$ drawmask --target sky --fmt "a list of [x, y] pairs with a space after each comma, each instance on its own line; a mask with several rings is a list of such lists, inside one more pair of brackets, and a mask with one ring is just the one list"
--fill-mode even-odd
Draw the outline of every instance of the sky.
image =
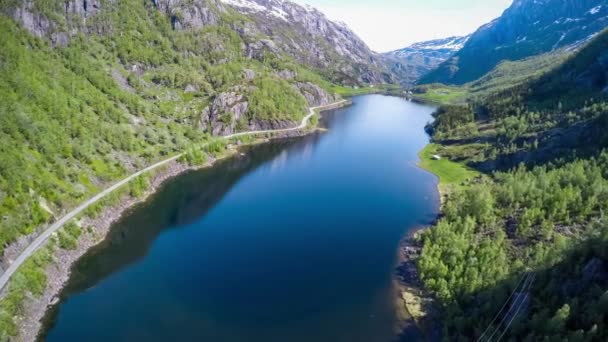
[[501, 15], [504, 10], [511, 4], [513, 0], [295, 0], [295, 2], [312, 5], [326, 14], [330, 19], [343, 21], [376, 52], [384, 52], [402, 48], [416, 42], [458, 35], [465, 35], [474, 31], [480, 26]]

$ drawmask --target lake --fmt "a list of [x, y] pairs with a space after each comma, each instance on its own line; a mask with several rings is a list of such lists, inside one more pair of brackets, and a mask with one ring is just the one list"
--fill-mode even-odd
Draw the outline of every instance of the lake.
[[329, 131], [295, 139], [280, 140], [242, 149], [244, 154], [220, 161], [213, 167], [183, 174], [165, 183], [153, 196], [127, 213], [114, 225], [106, 241], [91, 250], [74, 265], [72, 276], [59, 304], [50, 312], [44, 339], [53, 341], [394, 341], [396, 319], [393, 277], [399, 240], [409, 231], [433, 221], [438, 211], [437, 178], [416, 166], [417, 154], [429, 141], [423, 126], [432, 119], [433, 107], [413, 103], [401, 98], [379, 95], [354, 97], [352, 106], [323, 113], [322, 123]]

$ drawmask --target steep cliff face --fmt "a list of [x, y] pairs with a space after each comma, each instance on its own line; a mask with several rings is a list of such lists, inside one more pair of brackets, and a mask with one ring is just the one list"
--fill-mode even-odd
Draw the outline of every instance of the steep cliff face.
[[589, 40], [596, 34], [608, 25], [608, 0], [515, 0], [511, 6], [497, 19], [479, 28], [471, 37], [463, 48], [436, 70], [423, 77], [422, 83], [440, 82], [454, 84], [462, 84], [477, 79], [489, 71], [503, 60], [518, 60], [535, 55], [566, 47], [576, 47]]
[[209, 25], [216, 25], [221, 21], [219, 12], [225, 12], [225, 10], [219, 1], [211, 0], [194, 0], [190, 1], [176, 0], [152, 0], [155, 6], [162, 12], [170, 16], [173, 28], [178, 30], [189, 29], [199, 29]]
[[332, 80], [349, 85], [354, 85], [362, 83], [379, 83], [394, 82], [393, 77], [382, 61], [379, 55], [371, 51], [367, 45], [343, 23], [337, 23], [328, 19], [324, 14], [312, 7], [299, 5], [289, 1], [281, 0], [221, 0], [226, 4], [249, 16], [255, 23], [256, 28], [271, 38], [279, 49], [300, 62], [319, 70], [328, 75]]
[[34, 0], [26, 0], [17, 3], [12, 7], [7, 4], [3, 11], [9, 15], [33, 35], [40, 38], [49, 38], [53, 45], [66, 46], [71, 36], [80, 31], [88, 31], [86, 24], [87, 19], [97, 14], [102, 5], [100, 0], [69, 0], [64, 2], [48, 3], [45, 8], [40, 2]]
[[325, 90], [319, 86], [311, 82], [299, 82], [295, 84], [296, 89], [303, 95], [307, 102], [310, 107], [314, 107], [327, 105], [335, 102], [339, 100], [339, 96], [329, 93]]
[[452, 56], [463, 47], [469, 38], [468, 35], [463, 37], [452, 37], [416, 43], [402, 49], [384, 53], [383, 57], [386, 61], [401, 84], [405, 86], [410, 86], [423, 76], [437, 67]]

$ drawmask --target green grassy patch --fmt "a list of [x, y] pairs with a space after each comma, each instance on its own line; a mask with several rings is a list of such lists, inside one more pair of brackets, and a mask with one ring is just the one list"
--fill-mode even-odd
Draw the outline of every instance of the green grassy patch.
[[331, 91], [345, 97], [349, 97], [368, 94], [379, 93], [392, 92], [400, 90], [402, 88], [398, 85], [393, 85], [388, 84], [384, 85], [380, 85], [359, 87], [356, 88], [337, 85], [331, 85]]
[[[422, 168], [438, 176], [440, 180], [440, 187], [459, 187], [465, 182], [480, 175], [480, 173], [470, 168], [463, 164], [456, 162], [450, 160], [441, 155], [441, 145], [435, 144], [429, 144], [419, 153], [420, 161], [418, 165]], [[440, 160], [435, 160], [431, 157], [434, 155], [438, 155], [442, 157]]]
[[430, 103], [443, 104], [464, 104], [469, 93], [466, 87], [456, 87], [438, 84], [433, 84], [435, 85], [420, 86], [415, 89], [415, 97], [420, 100]]

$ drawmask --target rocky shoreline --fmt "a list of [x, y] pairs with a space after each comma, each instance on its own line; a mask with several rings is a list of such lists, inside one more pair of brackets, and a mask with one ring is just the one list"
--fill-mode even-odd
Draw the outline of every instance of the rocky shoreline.
[[[150, 181], [150, 186], [145, 196], [138, 198], [126, 196], [116, 205], [105, 208], [95, 219], [85, 218], [80, 221], [82, 227], [95, 227], [91, 233], [84, 229], [78, 242], [78, 246], [75, 250], [55, 249], [54, 260], [48, 267], [46, 271], [47, 277], [47, 287], [39, 298], [30, 297], [24, 304], [24, 315], [16, 322], [19, 328], [18, 338], [24, 341], [35, 341], [42, 326], [42, 321], [49, 307], [60, 301], [58, 296], [70, 277], [72, 265], [91, 248], [104, 240], [114, 222], [121, 218], [126, 211], [136, 204], [145, 201], [147, 197], [155, 192], [165, 181], [187, 171], [195, 168], [174, 160], [153, 176]], [[207, 166], [212, 166], [210, 162]]]
[[[47, 286], [40, 297], [29, 296], [25, 301], [22, 316], [16, 318], [15, 322], [18, 328], [18, 334], [15, 341], [36, 341], [43, 325], [43, 320], [49, 309], [60, 301], [59, 295], [70, 277], [72, 265], [91, 248], [104, 241], [110, 230], [111, 226], [136, 204], [144, 201], [161, 187], [164, 182], [187, 171], [214, 166], [216, 160], [214, 159], [202, 166], [194, 167], [175, 160], [153, 173], [149, 183], [149, 187], [144, 196], [136, 198], [126, 194], [118, 204], [103, 209], [101, 213], [94, 219], [86, 217], [79, 221], [81, 227], [95, 227], [91, 232], [84, 228], [78, 242], [78, 247], [74, 250], [68, 250], [57, 248], [54, 252], [54, 261], [46, 268]], [[272, 140], [303, 136], [318, 130], [318, 128], [299, 131], [284, 132], [273, 136]], [[6, 254], [3, 263], [10, 259], [12, 255], [17, 255], [21, 252], [20, 246], [26, 246], [32, 237], [25, 237], [16, 246], [12, 246], [10, 254]], [[228, 153], [221, 158], [231, 157], [239, 151], [237, 146], [229, 146]], [[270, 141], [268, 138], [260, 138], [247, 145], [252, 145]]]
[[398, 330], [400, 335], [406, 335], [408, 330], [414, 324], [427, 341], [441, 341], [441, 323], [435, 301], [432, 295], [427, 291], [424, 288], [416, 268], [416, 261], [420, 257], [422, 246], [419, 236], [426, 227], [420, 227], [413, 230], [404, 237], [400, 242], [397, 257], [398, 263], [395, 269], [394, 281], [396, 289], [396, 303], [399, 319], [399, 325]]

